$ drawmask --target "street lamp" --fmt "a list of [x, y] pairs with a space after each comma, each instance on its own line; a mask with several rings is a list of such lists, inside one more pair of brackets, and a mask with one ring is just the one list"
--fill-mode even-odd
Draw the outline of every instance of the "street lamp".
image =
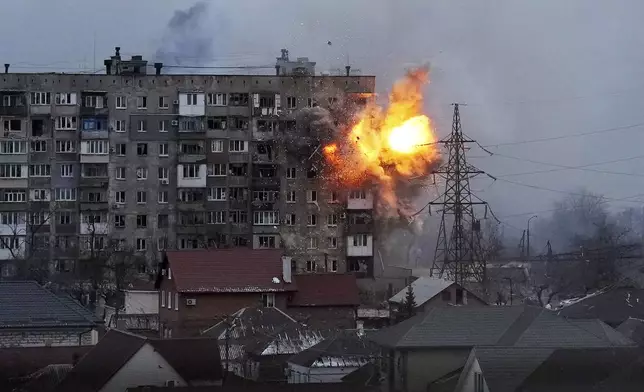
[[527, 222], [527, 257], [529, 260], [530, 256], [530, 221], [533, 219], [538, 217], [537, 215], [533, 215], [535, 216], [530, 217]]

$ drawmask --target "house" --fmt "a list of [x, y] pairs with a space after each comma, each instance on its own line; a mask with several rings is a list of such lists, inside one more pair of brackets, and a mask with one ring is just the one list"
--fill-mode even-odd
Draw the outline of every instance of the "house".
[[520, 392], [584, 392], [588, 391], [609, 392], [638, 392], [643, 390], [644, 382], [644, 348], [586, 348], [584, 349], [560, 349], [553, 352], [515, 391]]
[[390, 327], [375, 332], [370, 338], [382, 347], [382, 365], [383, 377], [390, 390], [401, 389], [409, 392], [426, 391], [431, 383], [446, 383], [461, 373], [471, 357], [472, 349], [503, 348], [541, 349], [578, 348], [635, 346], [633, 342], [599, 320], [568, 320], [546, 309], [526, 306], [475, 307], [463, 306], [440, 306]]
[[200, 338], [172, 339], [152, 339], [116, 330], [110, 330], [76, 365], [56, 388], [56, 392], [121, 392], [128, 388], [140, 386], [163, 386], [170, 385], [183, 386], [206, 385], [221, 385], [222, 373], [218, 343], [216, 339]]
[[357, 280], [354, 274], [317, 273], [319, 274], [309, 274], [295, 275], [294, 279], [297, 284], [297, 291], [293, 293], [292, 299], [287, 303], [287, 311], [295, 318], [304, 322], [310, 327], [324, 329], [339, 328], [343, 329], [356, 328], [356, 312], [360, 302]]
[[591, 294], [579, 299], [565, 303], [563, 307], [557, 310], [557, 313], [562, 316], [573, 319], [598, 319], [613, 327], [617, 327], [631, 317], [633, 318], [644, 319], [644, 289], [639, 289], [631, 287], [615, 287]]
[[291, 262], [289, 257], [282, 257], [282, 251], [269, 249], [257, 250], [242, 248], [228, 249], [179, 251], [166, 251], [156, 285], [159, 289], [159, 313], [161, 336], [167, 337], [178, 336], [194, 336], [213, 324], [213, 320], [227, 316], [242, 308], [255, 306], [274, 307], [285, 310], [289, 298], [296, 289], [291, 277]]
[[391, 321], [391, 313], [389, 308], [361, 306], [357, 310], [356, 314], [357, 319], [356, 323], [358, 328], [371, 329], [378, 329], [390, 325]]
[[334, 336], [325, 339], [321, 342], [289, 358], [288, 363], [288, 382], [293, 384], [298, 383], [337, 383], [342, 382], [344, 377], [366, 365], [374, 361], [379, 354], [379, 349], [374, 343], [366, 339], [364, 331], [353, 330], [349, 331], [338, 331]]
[[243, 379], [264, 382], [286, 382], [285, 371], [287, 367], [287, 360], [292, 356], [322, 341], [325, 335], [322, 331], [312, 330], [277, 308], [254, 307], [241, 309], [233, 314], [227, 319], [220, 322], [205, 330], [202, 335], [218, 339], [224, 367]]
[[33, 281], [5, 281], [0, 283], [0, 347], [74, 346], [95, 345], [98, 339], [98, 328], [102, 325], [101, 321], [88, 310], [76, 302], [70, 297], [55, 294]]
[[40, 383], [36, 389], [33, 384], [36, 379], [42, 380], [41, 376], [53, 367], [70, 367], [74, 364], [94, 346], [59, 346], [55, 347], [24, 347], [0, 348], [0, 391], [10, 391], [20, 388], [21, 391], [44, 391], [49, 389]]
[[137, 280], [127, 285], [127, 288], [123, 290], [124, 294], [124, 304], [125, 314], [159, 314], [159, 295], [157, 290], [155, 289], [153, 281], [141, 280]]
[[[460, 305], [467, 306], [484, 306], [488, 304], [471, 291], [454, 282], [432, 277], [421, 277], [411, 282], [411, 288], [414, 294], [417, 311], [425, 311], [438, 306]], [[390, 305], [395, 308], [400, 309], [405, 302], [409, 285], [389, 299]]]

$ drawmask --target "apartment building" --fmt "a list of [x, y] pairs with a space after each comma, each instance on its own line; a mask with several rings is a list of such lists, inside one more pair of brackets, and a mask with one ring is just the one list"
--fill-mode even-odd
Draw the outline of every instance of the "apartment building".
[[285, 49], [277, 60], [274, 76], [164, 74], [163, 64], [155, 63], [153, 70], [140, 55], [122, 60], [118, 47], [115, 54], [105, 61], [106, 74], [22, 74], [9, 72], [9, 64], [0, 76], [0, 228], [0, 255], [2, 276], [12, 276], [24, 259], [43, 261], [53, 273], [74, 271], [85, 250], [106, 248], [115, 243], [146, 254], [152, 266], [164, 249], [189, 249], [211, 247], [285, 248], [293, 257], [293, 272], [354, 271], [365, 277], [373, 273], [373, 238], [371, 212], [375, 195], [369, 190], [330, 190], [311, 168], [315, 159], [308, 159], [300, 153], [288, 153], [279, 143], [279, 133], [302, 133], [297, 114], [309, 106], [332, 107], [338, 94], [359, 100], [374, 92], [375, 77], [350, 75], [349, 68], [344, 76], [315, 76], [315, 63], [303, 57], [291, 62]]

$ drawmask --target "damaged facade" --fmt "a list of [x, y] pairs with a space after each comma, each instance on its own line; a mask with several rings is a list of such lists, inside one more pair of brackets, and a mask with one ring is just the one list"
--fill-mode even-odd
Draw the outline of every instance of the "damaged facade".
[[356, 272], [365, 277], [373, 273], [373, 226], [370, 219], [374, 194], [368, 190], [329, 189], [323, 181], [319, 139], [287, 149], [288, 140], [304, 139], [315, 125], [302, 121], [302, 112], [323, 110], [341, 114], [348, 100], [360, 105], [375, 90], [375, 76], [349, 76], [315, 76], [315, 63], [307, 59], [289, 60], [287, 50], [277, 59], [275, 75], [164, 75], [162, 63], [154, 63], [154, 71], [140, 55], [122, 60], [119, 50], [105, 62], [106, 74], [22, 74], [7, 72], [0, 79], [0, 190], [1, 235], [5, 240], [0, 250], [3, 276], [16, 274], [15, 259], [37, 256], [53, 274], [73, 271], [81, 249], [106, 247], [109, 239], [146, 254], [153, 265], [164, 249], [191, 249], [212, 247], [286, 248], [293, 258], [293, 272]]

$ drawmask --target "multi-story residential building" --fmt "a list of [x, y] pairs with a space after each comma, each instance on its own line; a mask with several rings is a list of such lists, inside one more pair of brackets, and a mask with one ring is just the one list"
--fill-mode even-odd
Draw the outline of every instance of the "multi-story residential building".
[[105, 61], [105, 74], [20, 74], [7, 71], [0, 76], [0, 175], [0, 253], [3, 276], [11, 276], [25, 259], [46, 261], [52, 273], [74, 270], [80, 251], [104, 248], [115, 242], [146, 254], [153, 263], [159, 251], [169, 248], [188, 249], [210, 247], [286, 248], [293, 256], [295, 272], [332, 271], [356, 271], [365, 276], [373, 272], [373, 237], [370, 217], [374, 195], [364, 190], [328, 189], [301, 154], [287, 152], [280, 144], [278, 134], [303, 132], [296, 116], [307, 107], [335, 105], [337, 95], [361, 99], [375, 91], [375, 77], [345, 74], [341, 76], [315, 76], [315, 64], [304, 57], [291, 62], [285, 49], [277, 60], [275, 75], [206, 75], [164, 74], [162, 63], [154, 63], [155, 71], [148, 74], [148, 63], [139, 56], [123, 60], [117, 47], [115, 55]]

